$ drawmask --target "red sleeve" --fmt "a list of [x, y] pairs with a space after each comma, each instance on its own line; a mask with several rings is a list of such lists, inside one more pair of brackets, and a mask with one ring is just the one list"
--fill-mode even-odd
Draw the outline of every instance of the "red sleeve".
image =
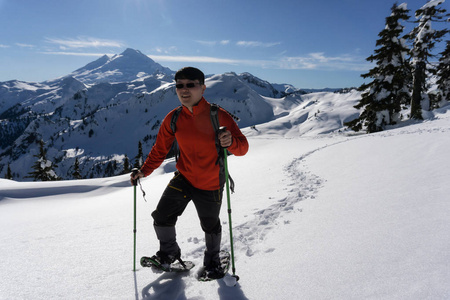
[[229, 131], [231, 132], [233, 139], [232, 145], [226, 149], [230, 152], [237, 156], [243, 156], [248, 152], [249, 146], [248, 142], [246, 138], [242, 133], [233, 118], [224, 110], [220, 109], [219, 112], [219, 122], [221, 126], [226, 126]]
[[170, 127], [171, 120], [174, 110], [165, 117], [160, 127], [157, 137], [156, 141], [143, 165], [141, 168], [141, 172], [146, 176], [150, 175], [150, 174], [162, 164], [171, 148], [175, 138], [175, 136]]

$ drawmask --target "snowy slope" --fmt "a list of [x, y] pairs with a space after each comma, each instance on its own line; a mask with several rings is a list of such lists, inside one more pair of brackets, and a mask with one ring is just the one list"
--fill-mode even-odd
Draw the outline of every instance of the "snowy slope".
[[[197, 283], [195, 276], [202, 258], [204, 240], [193, 205], [189, 206], [177, 225], [179, 241], [185, 258], [196, 262], [198, 266], [188, 275], [158, 274], [140, 267], [133, 274], [133, 190], [126, 175], [102, 179], [43, 183], [0, 180], [0, 254], [2, 258], [0, 299], [299, 299], [450, 299], [450, 243], [449, 162], [447, 153], [450, 146], [450, 112], [447, 107], [435, 112], [433, 120], [396, 128], [375, 134], [351, 136], [334, 131], [334, 125], [343, 119], [338, 111], [322, 130], [323, 134], [295, 137], [289, 134], [300, 127], [289, 115], [296, 116], [301, 110], [285, 114], [287, 118], [257, 127], [268, 129], [266, 133], [248, 128], [243, 131], [249, 135], [250, 149], [245, 157], [229, 157], [229, 169], [236, 183], [236, 193], [232, 194], [233, 232], [235, 239], [236, 273], [241, 278], [236, 287], [227, 287], [222, 280], [208, 283]], [[137, 257], [158, 251], [150, 215], [174, 169], [174, 162], [168, 161], [156, 172], [141, 182], [147, 194], [145, 203], [138, 189], [137, 242]], [[223, 248], [229, 249], [225, 203], [221, 217], [224, 224]], [[278, 128], [278, 134], [270, 128]]]
[[286, 137], [312, 136], [345, 130], [344, 123], [358, 117], [360, 112], [353, 107], [361, 99], [360, 92], [353, 90], [348, 93], [343, 94], [324, 92], [315, 93], [304, 95], [299, 98], [296, 96], [287, 96], [286, 98], [276, 99], [266, 98], [266, 101], [272, 106], [275, 116], [273, 121], [255, 126], [253, 131], [246, 133], [251, 136], [266, 135], [282, 135]]

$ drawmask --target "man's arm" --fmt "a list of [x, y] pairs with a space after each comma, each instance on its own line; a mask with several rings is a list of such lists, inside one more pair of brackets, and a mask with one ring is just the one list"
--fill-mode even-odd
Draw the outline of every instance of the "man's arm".
[[170, 121], [172, 117], [173, 111], [164, 118], [162, 123], [157, 136], [156, 141], [142, 167], [138, 172], [131, 173], [130, 177], [132, 181], [149, 175], [156, 169], [160, 166], [166, 157], [171, 148], [175, 138], [175, 136], [170, 127]]

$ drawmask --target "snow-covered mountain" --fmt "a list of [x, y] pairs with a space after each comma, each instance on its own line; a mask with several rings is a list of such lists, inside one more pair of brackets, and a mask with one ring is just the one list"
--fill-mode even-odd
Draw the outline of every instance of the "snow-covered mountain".
[[70, 75], [86, 84], [104, 82], [114, 83], [121, 82], [130, 82], [136, 80], [136, 79], [155, 78], [161, 81], [167, 80], [169, 82], [173, 79], [172, 77], [175, 73], [175, 72], [155, 62], [147, 56], [140, 52], [140, 51], [128, 48], [121, 54], [110, 57], [105, 55], [100, 58], [73, 72]]
[[[48, 158], [57, 165], [56, 173], [63, 179], [71, 179], [75, 161], [79, 160], [81, 173], [84, 178], [102, 177], [121, 174], [126, 155], [132, 164], [138, 152], [138, 143], [142, 143], [144, 156], [150, 151], [162, 120], [169, 111], [179, 105], [173, 82], [174, 72], [158, 64], [137, 50], [129, 49], [112, 57], [104, 56], [64, 77], [39, 83], [12, 81], [0, 82], [0, 177], [4, 176], [9, 164], [15, 180], [22, 180], [29, 172], [39, 150], [38, 141], [42, 139], [45, 143]], [[314, 132], [320, 132], [321, 123], [326, 121], [328, 113], [336, 113], [333, 101], [340, 99], [345, 102], [346, 107], [340, 111], [343, 120], [349, 120], [356, 112], [352, 107], [360, 96], [354, 91], [337, 98], [333, 93], [303, 95], [291, 85], [271, 84], [248, 73], [229, 73], [207, 76], [205, 98], [223, 107], [240, 118], [239, 127], [256, 126], [256, 130], [275, 130], [268, 122], [297, 113], [295, 125], [306, 122], [308, 126], [293, 135], [301, 135], [314, 128]], [[333, 130], [343, 129], [343, 122], [334, 125]]]

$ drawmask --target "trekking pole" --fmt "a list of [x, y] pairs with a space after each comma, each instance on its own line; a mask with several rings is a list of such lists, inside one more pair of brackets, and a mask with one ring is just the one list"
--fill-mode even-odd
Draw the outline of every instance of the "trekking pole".
[[[133, 179], [132, 182], [134, 189], [134, 225], [133, 229], [134, 237], [134, 245], [133, 264], [133, 270], [135, 273], [136, 269], [136, 235], [137, 231], [136, 226], [136, 190], [138, 179]], [[132, 170], [132, 174], [135, 175], [139, 172], [139, 169], [135, 168], [133, 169]]]
[[[228, 153], [226, 148], [223, 149], [224, 153], [224, 161], [225, 175], [225, 179], [227, 194], [228, 216], [229, 221], [230, 243], [231, 250], [232, 270], [233, 273], [232, 278], [233, 276], [236, 282], [239, 280], [239, 275], [238, 277], [235, 273], [236, 269], [235, 267], [234, 252], [233, 240], [232, 227], [231, 206], [230, 195], [229, 178], [227, 160]], [[220, 128], [219, 132], [227, 130], [226, 129], [226, 127], [220, 127]]]

